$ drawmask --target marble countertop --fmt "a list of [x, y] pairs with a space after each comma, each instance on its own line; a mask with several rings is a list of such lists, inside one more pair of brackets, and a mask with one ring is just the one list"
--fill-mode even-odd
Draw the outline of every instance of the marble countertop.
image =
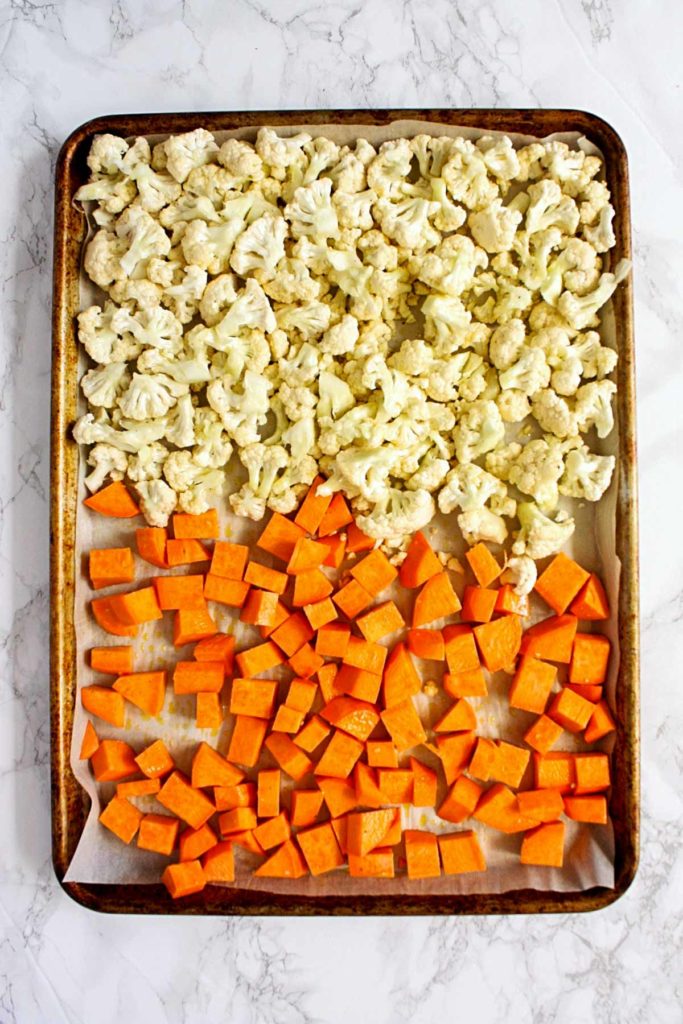
[[[488, 1022], [680, 1022], [683, 867], [681, 860], [681, 670], [683, 666], [683, 546], [663, 539], [679, 537], [683, 491], [680, 456], [683, 434], [682, 192], [683, 136], [680, 131], [683, 10], [678, 0], [525, 0], [513, 5], [500, 0], [340, 0], [329, 4], [300, 0], [6, 0], [0, 6], [1, 195], [0, 200], [0, 561], [0, 807], [5, 825], [0, 836], [0, 1021], [4, 1024], [215, 1022], [238, 1024], [343, 1024], [352, 1020], [418, 1024], [459, 1017]], [[120, 111], [359, 106], [470, 106], [575, 106], [599, 113], [618, 129], [630, 154], [634, 212], [643, 618], [643, 846], [640, 871], [628, 894], [606, 911], [576, 917], [451, 919], [111, 919], [82, 910], [58, 889], [50, 863], [48, 689], [48, 502], [52, 177], [57, 148], [75, 126], [97, 114]]]

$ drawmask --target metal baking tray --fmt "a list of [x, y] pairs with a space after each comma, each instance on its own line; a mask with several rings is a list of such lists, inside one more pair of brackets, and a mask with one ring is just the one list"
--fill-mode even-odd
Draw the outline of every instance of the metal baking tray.
[[212, 131], [300, 124], [385, 125], [397, 120], [418, 119], [440, 125], [460, 125], [487, 131], [515, 132], [541, 137], [556, 132], [579, 131], [601, 148], [606, 161], [606, 176], [617, 212], [614, 261], [632, 254], [627, 156], [622, 141], [611, 126], [595, 115], [577, 110], [401, 109], [397, 110], [274, 111], [113, 115], [96, 118], [77, 128], [64, 143], [56, 166], [52, 362], [50, 589], [52, 841], [54, 870], [65, 891], [82, 905], [98, 911], [155, 914], [352, 914], [356, 915], [549, 913], [587, 911], [604, 907], [620, 897], [632, 882], [637, 868], [639, 844], [639, 635], [634, 344], [631, 279], [627, 279], [613, 296], [619, 356], [616, 399], [619, 431], [617, 521], [617, 554], [622, 564], [618, 609], [620, 661], [615, 710], [617, 734], [613, 758], [615, 780], [609, 806], [615, 837], [615, 888], [596, 887], [578, 892], [516, 890], [498, 894], [356, 896], [297, 896], [268, 894], [215, 886], [179, 902], [172, 902], [161, 884], [86, 884], [63, 881], [88, 815], [89, 800], [71, 772], [70, 756], [77, 655], [74, 621], [74, 586], [79, 559], [75, 548], [78, 448], [68, 434], [77, 410], [77, 345], [73, 319], [79, 308], [79, 267], [86, 220], [71, 198], [88, 176], [86, 158], [93, 136], [104, 131], [125, 136], [175, 134], [202, 126]]

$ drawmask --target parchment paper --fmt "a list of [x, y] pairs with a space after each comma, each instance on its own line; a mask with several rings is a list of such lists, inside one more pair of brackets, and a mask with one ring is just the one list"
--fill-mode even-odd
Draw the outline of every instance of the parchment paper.
[[[506, 836], [471, 819], [459, 826], [440, 820], [432, 808], [402, 807], [403, 826], [447, 832], [469, 827], [478, 832], [488, 867], [486, 872], [411, 882], [401, 873], [394, 879], [352, 879], [344, 868], [317, 878], [297, 880], [255, 879], [250, 872], [259, 859], [236, 846], [236, 880], [230, 887], [279, 893], [317, 895], [418, 893], [445, 894], [501, 893], [517, 889], [580, 891], [597, 886], [614, 887], [614, 840], [612, 827], [566, 822], [565, 861], [562, 869], [523, 866], [518, 862], [522, 835]], [[78, 652], [77, 691], [71, 754], [71, 768], [93, 803], [65, 880], [87, 883], [155, 883], [168, 862], [166, 857], [124, 845], [97, 821], [100, 811], [115, 792], [115, 784], [96, 785], [88, 762], [77, 760], [87, 717], [80, 703], [80, 687], [114, 680], [91, 672], [85, 658], [92, 646], [130, 642], [103, 634], [88, 612], [90, 598], [129, 589], [119, 586], [93, 593], [87, 577], [87, 553], [92, 547], [130, 546], [137, 520], [114, 522], [87, 513], [80, 503], [75, 542], [82, 561], [75, 588], [75, 622]], [[166, 615], [163, 621], [142, 626], [135, 641], [135, 672], [167, 667], [169, 680], [164, 711], [153, 720], [127, 703], [125, 729], [116, 729], [95, 719], [98, 737], [126, 739], [138, 752], [159, 737], [165, 741], [181, 771], [189, 772], [193, 750], [201, 738], [226, 753], [233, 723], [225, 687], [222, 697], [227, 718], [218, 732], [195, 729], [193, 697], [175, 697], [171, 687], [173, 663], [191, 658], [192, 646], [177, 649], [171, 644], [172, 616]], [[599, 504], [564, 502], [576, 521], [576, 531], [565, 551], [602, 575], [612, 609], [617, 609], [620, 569], [615, 542], [618, 465], [610, 488]], [[409, 137], [419, 133], [479, 138], [484, 131], [416, 121], [399, 121], [383, 127], [356, 125], [303, 125], [276, 129], [282, 136], [304, 131], [347, 145], [362, 136], [375, 145], [392, 138]], [[489, 697], [470, 699], [478, 715], [478, 734], [520, 743], [534, 716], [508, 707], [509, 676], [499, 672], [489, 679]], [[427, 531], [434, 548], [462, 557], [464, 547], [453, 515], [436, 517]], [[263, 527], [233, 515], [226, 500], [219, 503], [222, 538], [252, 544]], [[235, 611], [213, 602], [210, 608], [220, 630], [236, 634], [237, 645], [254, 641], [258, 634], [239, 622]], [[606, 698], [613, 703], [619, 661], [617, 625], [614, 617], [599, 629], [610, 637], [613, 652], [606, 684]], [[416, 697], [417, 708], [426, 723], [435, 723], [452, 701], [440, 691], [438, 698]], [[617, 349], [617, 334], [611, 303], [602, 311], [602, 343]], [[603, 454], [618, 454], [619, 419], [607, 440], [591, 442]], [[599, 153], [593, 145], [573, 132], [548, 136]], [[137, 557], [135, 586], [144, 586], [155, 570]], [[442, 673], [437, 662], [417, 662], [423, 678], [439, 681]], [[555, 750], [587, 749], [580, 739], [565, 732]], [[230, 137], [254, 139], [257, 130], [246, 128], [215, 134], [219, 142]], [[134, 800], [141, 811], [165, 811], [152, 796]], [[422, 747], [414, 753], [436, 767], [437, 759]], [[535, 140], [531, 136], [509, 134], [516, 146]], [[85, 468], [81, 459], [79, 494], [85, 498]], [[206, 563], [175, 570], [179, 573], [206, 571]], [[230, 475], [235, 487], [240, 485], [242, 470], [235, 466]], [[89, 303], [91, 285], [83, 278], [81, 296]], [[400, 603], [412, 600], [407, 594], [387, 593]], [[531, 762], [521, 788], [532, 786]], [[559, 668], [557, 690], [566, 677], [566, 667]], [[261, 550], [257, 559], [273, 564]], [[611, 736], [601, 746], [610, 751]], [[547, 613], [536, 611], [535, 619]]]

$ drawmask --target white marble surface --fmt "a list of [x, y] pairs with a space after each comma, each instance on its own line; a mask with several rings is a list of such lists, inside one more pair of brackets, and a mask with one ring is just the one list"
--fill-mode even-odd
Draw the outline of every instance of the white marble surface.
[[[0, 173], [0, 432], [0, 814], [0, 1022], [26, 1024], [202, 1021], [211, 1024], [344, 1024], [350, 1020], [421, 1024], [443, 1019], [489, 1022], [677, 1022], [682, 1020], [681, 701], [683, 579], [681, 449], [683, 442], [682, 188], [683, 138], [680, 131], [683, 12], [679, 0], [493, 0], [338, 0], [328, 3], [305, 0], [4, 0], [0, 5]], [[637, 881], [620, 903], [596, 915], [542, 919], [192, 920], [109, 918], [82, 910], [61, 893], [52, 874], [49, 843], [47, 602], [49, 330], [53, 162], [60, 143], [74, 126], [99, 113], [135, 110], [371, 106], [564, 106], [591, 109], [615, 124], [630, 152], [634, 210], [642, 536], [643, 684], [643, 853]]]

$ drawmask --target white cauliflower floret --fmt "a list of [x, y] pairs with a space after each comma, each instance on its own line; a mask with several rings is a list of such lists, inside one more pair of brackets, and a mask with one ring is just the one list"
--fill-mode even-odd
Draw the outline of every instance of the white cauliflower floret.
[[531, 410], [534, 417], [544, 432], [552, 434], [560, 439], [574, 436], [577, 431], [577, 425], [576, 418], [567, 401], [552, 389], [542, 389], [533, 396], [531, 404]]
[[373, 228], [360, 236], [356, 243], [356, 247], [362, 254], [363, 262], [377, 269], [384, 270], [396, 270], [398, 263], [399, 249], [395, 246], [391, 245], [380, 231]]
[[405, 536], [416, 532], [428, 524], [435, 514], [435, 502], [429, 491], [420, 489], [411, 491], [403, 491], [396, 488], [387, 488], [379, 502], [366, 514], [357, 514], [357, 524], [363, 532], [376, 539], [399, 542]]
[[125, 275], [133, 276], [139, 264], [155, 256], [167, 256], [171, 247], [171, 241], [159, 223], [143, 208], [135, 205], [130, 205], [123, 212], [116, 222], [116, 236], [125, 242], [125, 250], [118, 260]]
[[568, 453], [565, 462], [565, 470], [559, 485], [560, 493], [567, 496], [583, 499], [593, 502], [599, 501], [610, 485], [615, 466], [615, 457], [611, 455], [606, 456], [593, 453], [584, 445], [580, 448], [574, 449]]
[[195, 409], [194, 415], [195, 437], [196, 443], [192, 450], [192, 459], [199, 466], [207, 468], [222, 468], [226, 466], [231, 456], [233, 447], [223, 428], [223, 424], [215, 411], [207, 406]]
[[170, 443], [179, 448], [188, 448], [195, 444], [194, 417], [194, 406], [190, 394], [182, 394], [166, 419], [166, 428], [163, 436]]
[[490, 173], [502, 182], [505, 183], [517, 178], [520, 171], [520, 163], [516, 152], [510, 138], [506, 136], [502, 137], [483, 136], [475, 142], [476, 147], [483, 155], [484, 161]]
[[480, 541], [503, 545], [508, 533], [504, 519], [499, 515], [486, 508], [480, 508], [461, 513], [457, 518], [458, 527], [467, 544], [472, 545]]
[[92, 306], [77, 315], [79, 340], [90, 357], [99, 364], [122, 363], [134, 358], [140, 352], [140, 347], [136, 340], [128, 334], [123, 337], [113, 327], [112, 320], [117, 308], [109, 301], [103, 309], [98, 306]]
[[112, 314], [111, 326], [118, 333], [131, 335], [139, 346], [147, 346], [159, 349], [169, 355], [176, 355], [182, 348], [182, 335], [183, 325], [171, 311], [160, 307], [142, 310], [133, 315], [124, 307], [118, 309]]
[[166, 527], [170, 517], [177, 507], [177, 494], [165, 481], [158, 479], [142, 480], [133, 486], [142, 512], [148, 524], [158, 527]]
[[392, 367], [410, 376], [421, 377], [428, 374], [434, 362], [434, 354], [431, 346], [422, 339], [404, 339], [398, 351], [389, 357], [388, 364]]
[[514, 241], [516, 231], [522, 219], [522, 214], [515, 209], [503, 206], [502, 200], [498, 197], [485, 208], [469, 214], [468, 225], [475, 240], [488, 253], [500, 253], [511, 249]]
[[498, 187], [488, 176], [488, 170], [482, 154], [471, 141], [463, 138], [452, 139], [452, 148], [448, 159], [442, 168], [441, 175], [446, 182], [449, 190], [454, 199], [461, 202], [470, 210], [482, 209], [495, 201], [499, 193]]
[[158, 441], [144, 446], [128, 458], [128, 469], [127, 474], [130, 480], [135, 483], [147, 480], [160, 479], [162, 474], [163, 464], [168, 454], [168, 449]]
[[549, 268], [547, 275], [540, 285], [541, 295], [546, 302], [554, 304], [564, 288], [576, 294], [582, 295], [596, 286], [600, 276], [600, 262], [596, 252], [592, 246], [578, 238], [571, 238], [566, 243], [562, 251]]
[[525, 229], [528, 235], [555, 226], [559, 228], [566, 234], [575, 234], [579, 221], [579, 210], [573, 199], [563, 194], [559, 184], [551, 179], [546, 178], [529, 186], [527, 192], [530, 199], [525, 218]]
[[318, 378], [318, 388], [319, 396], [316, 411], [316, 415], [319, 421], [327, 426], [353, 408], [355, 401], [353, 394], [347, 383], [339, 377], [327, 371], [322, 371]]
[[528, 442], [510, 464], [507, 475], [503, 477], [524, 493], [532, 496], [542, 512], [549, 512], [556, 508], [559, 499], [558, 482], [564, 471], [563, 446], [555, 439], [540, 438]]
[[236, 286], [237, 282], [234, 274], [226, 273], [218, 276], [209, 281], [200, 300], [199, 309], [200, 315], [205, 324], [213, 327], [220, 321], [227, 310], [237, 298]]
[[257, 134], [256, 151], [264, 163], [269, 167], [271, 176], [283, 181], [288, 169], [293, 165], [304, 165], [306, 158], [302, 148], [311, 141], [311, 136], [303, 132], [288, 138], [281, 138], [272, 129], [261, 128]]
[[265, 514], [267, 500], [279, 473], [286, 468], [291, 458], [284, 448], [278, 445], [267, 446], [259, 442], [244, 446], [239, 453], [240, 460], [248, 472], [248, 482], [241, 487], [239, 491], [229, 496], [229, 500], [234, 512], [259, 521]]
[[279, 375], [282, 381], [293, 387], [309, 386], [318, 378], [321, 359], [318, 348], [305, 341], [298, 349], [291, 347], [287, 357], [278, 361]]
[[473, 278], [479, 268], [486, 268], [489, 259], [482, 250], [475, 246], [471, 239], [463, 235], [451, 235], [435, 251], [417, 256], [411, 262], [411, 268], [417, 277], [431, 288], [458, 297], [471, 286]]
[[615, 273], [603, 273], [600, 277], [597, 287], [592, 291], [582, 296], [578, 296], [568, 291], [562, 293], [557, 302], [557, 307], [559, 311], [566, 320], [574, 329], [579, 330], [594, 324], [597, 312], [611, 297], [619, 283], [629, 274], [631, 264], [626, 260], [621, 260], [615, 269]]
[[343, 147], [334, 166], [329, 167], [325, 176], [332, 180], [336, 193], [355, 193], [362, 192], [366, 187], [367, 182], [365, 166], [356, 154]]
[[434, 448], [427, 453], [420, 463], [419, 469], [406, 480], [406, 487], [410, 490], [423, 489], [433, 493], [442, 486], [449, 472], [450, 466], [448, 459], [439, 457]]
[[517, 150], [516, 153], [519, 163], [519, 169], [516, 176], [516, 180], [523, 183], [540, 177], [543, 172], [541, 165], [541, 161], [545, 153], [544, 145], [540, 143], [532, 143]]
[[297, 421], [313, 412], [317, 404], [317, 396], [307, 386], [292, 386], [283, 380], [278, 391], [278, 395], [286, 415], [290, 421]]
[[166, 228], [173, 228], [179, 224], [184, 224], [195, 219], [200, 219], [210, 222], [220, 222], [220, 217], [212, 201], [206, 196], [189, 195], [184, 192], [176, 202], [167, 206], [159, 215], [159, 221]]
[[513, 318], [503, 325], [497, 327], [491, 335], [488, 348], [488, 354], [491, 362], [498, 370], [507, 370], [521, 357], [524, 346], [526, 331], [523, 321]]
[[600, 170], [601, 162], [599, 158], [585, 153], [581, 149], [571, 150], [566, 143], [558, 141], [549, 141], [544, 144], [545, 153], [541, 159], [541, 165], [546, 168], [549, 176], [561, 184], [563, 192], [573, 197], [586, 188], [591, 180]]
[[528, 342], [531, 347], [542, 349], [547, 363], [552, 368], [551, 383], [552, 387], [558, 394], [566, 396], [574, 394], [580, 383], [582, 371], [581, 361], [570, 345], [569, 335], [564, 328], [554, 326], [538, 330], [529, 336]]
[[123, 304], [134, 307], [135, 311], [150, 310], [159, 306], [163, 296], [161, 286], [146, 278], [121, 281], [116, 282], [109, 290], [110, 297], [117, 303]]
[[165, 167], [175, 180], [180, 183], [184, 182], [194, 168], [199, 167], [212, 161], [219, 148], [210, 132], [201, 127], [193, 131], [170, 137], [161, 145], [165, 159]]
[[422, 312], [425, 318], [425, 336], [429, 341], [435, 341], [439, 356], [449, 354], [461, 347], [461, 340], [466, 333], [471, 323], [471, 315], [464, 306], [460, 297], [432, 294], [427, 297], [422, 306]]
[[95, 177], [79, 188], [74, 197], [74, 201], [83, 202], [94, 201], [98, 202], [100, 208], [110, 214], [120, 213], [127, 205], [135, 199], [137, 192], [134, 182], [122, 176], [112, 177], [106, 175]]
[[439, 231], [446, 232], [457, 231], [465, 222], [467, 218], [467, 212], [463, 207], [456, 204], [449, 197], [445, 180], [435, 177], [431, 181], [431, 200], [439, 206], [433, 218], [434, 225]]
[[290, 223], [290, 229], [295, 238], [306, 236], [319, 243], [337, 235], [339, 228], [337, 213], [331, 202], [331, 194], [332, 182], [326, 178], [316, 181], [305, 187], [295, 189], [293, 201], [285, 207], [284, 216]]
[[152, 375], [133, 373], [130, 383], [117, 402], [124, 416], [131, 420], [142, 421], [162, 417], [175, 405], [178, 397], [187, 392], [187, 385], [180, 384], [171, 378], [161, 374]]
[[90, 405], [97, 407], [111, 408], [116, 404], [116, 400], [119, 394], [128, 383], [127, 366], [125, 362], [112, 362], [89, 370], [81, 379], [81, 388]]
[[514, 514], [514, 501], [511, 505], [505, 485], [493, 475], [474, 463], [456, 465], [447, 475], [445, 484], [438, 496], [438, 504], [441, 512], [447, 514], [457, 509], [464, 511], [482, 508], [495, 497], [498, 508], [504, 507], [509, 508], [504, 514]]
[[429, 224], [429, 218], [439, 209], [438, 204], [425, 199], [408, 197], [397, 202], [391, 202], [386, 199], [379, 199], [375, 207], [384, 235], [394, 240], [401, 246], [408, 249], [423, 249], [432, 247], [440, 242], [440, 234]]
[[[560, 246], [563, 238], [562, 233], [557, 227], [551, 227], [545, 230], [536, 232], [532, 235], [518, 234], [514, 244], [515, 249], [520, 260], [519, 278], [530, 290], [536, 290], [545, 286], [548, 280], [549, 274], [548, 262], [552, 251]], [[561, 291], [561, 274], [566, 267], [556, 261], [552, 264], [555, 270], [560, 269], [559, 278]]]
[[359, 337], [359, 328], [357, 319], [346, 313], [339, 322], [326, 330], [319, 343], [321, 350], [332, 355], [344, 355], [353, 351]]
[[287, 233], [287, 225], [282, 218], [269, 215], [264, 215], [253, 222], [237, 239], [234, 245], [230, 259], [230, 265], [234, 271], [242, 276], [252, 273], [262, 282], [272, 279], [275, 275], [277, 265], [285, 253], [284, 243]]
[[273, 386], [267, 378], [250, 370], [245, 370], [241, 383], [242, 391], [237, 391], [231, 387], [228, 382], [220, 379], [212, 381], [207, 388], [207, 399], [210, 405], [218, 414], [228, 435], [240, 446], [259, 442], [259, 428], [265, 425], [269, 409], [269, 394]]
[[100, 489], [107, 478], [113, 481], [118, 481], [123, 479], [127, 471], [128, 459], [125, 453], [112, 445], [104, 443], [97, 443], [91, 449], [88, 455], [87, 464], [93, 468], [84, 481], [87, 488], [93, 493]]
[[321, 291], [321, 284], [312, 277], [308, 269], [302, 260], [291, 257], [286, 257], [278, 263], [274, 277], [263, 285], [265, 293], [275, 301], [286, 304], [291, 304], [297, 301], [307, 302], [317, 299]]
[[137, 361], [137, 370], [144, 374], [155, 373], [167, 375], [179, 384], [188, 385], [196, 385], [207, 383], [211, 378], [207, 349], [201, 337], [202, 327], [192, 329], [185, 337], [186, 347], [184, 352], [173, 358], [168, 358], [163, 352], [150, 348], [144, 350]]
[[214, 328], [215, 338], [213, 347], [219, 350], [224, 350], [231, 340], [245, 329], [255, 329], [270, 333], [276, 329], [277, 322], [267, 297], [260, 285], [253, 278], [249, 278], [226, 313]]
[[453, 140], [446, 136], [436, 137], [424, 134], [420, 134], [410, 139], [410, 146], [417, 160], [421, 176], [426, 179], [439, 178], [444, 165], [449, 158], [453, 150]]
[[[182, 253], [186, 262], [201, 267], [213, 275], [221, 274], [228, 270], [230, 257], [235, 241], [245, 227], [245, 222], [242, 216], [236, 215], [222, 223], [211, 226], [202, 220], [197, 219], [188, 223], [181, 242]], [[238, 204], [243, 200], [236, 200]]]
[[499, 411], [494, 401], [488, 400], [478, 400], [464, 406], [453, 432], [456, 457], [461, 464], [471, 462], [500, 445], [505, 435], [505, 427]]
[[507, 560], [502, 577], [502, 581], [513, 586], [516, 594], [520, 596], [526, 596], [533, 591], [537, 578], [537, 569], [534, 560], [527, 555], [516, 555]]
[[121, 259], [127, 251], [126, 242], [107, 230], [98, 230], [85, 248], [84, 267], [86, 273], [95, 284], [106, 291], [116, 281], [122, 280], [125, 274], [121, 264]]
[[329, 250], [328, 255], [329, 269], [329, 278], [335, 284], [346, 294], [354, 298], [359, 298], [366, 295], [373, 272], [372, 267], [365, 267], [354, 250]]
[[371, 503], [381, 501], [387, 486], [387, 481], [401, 453], [389, 445], [371, 449], [364, 449], [351, 446], [339, 452], [327, 469], [328, 476], [324, 483], [319, 486], [318, 492], [323, 496], [342, 490], [347, 496], [355, 497], [361, 496]]
[[374, 223], [371, 210], [378, 197], [371, 189], [361, 192], [351, 193], [336, 191], [332, 197], [332, 202], [336, 211], [339, 223], [342, 228], [359, 228], [366, 232], [374, 227]]
[[175, 315], [181, 323], [186, 324], [192, 320], [197, 312], [199, 304], [207, 284], [208, 277], [205, 269], [190, 265], [184, 268], [181, 281], [166, 288], [163, 296], [166, 304], [170, 305]]
[[144, 446], [163, 437], [166, 429], [166, 423], [164, 419], [135, 424], [129, 428], [117, 429], [108, 421], [97, 421], [92, 413], [87, 413], [77, 420], [72, 429], [72, 436], [78, 444], [95, 444], [102, 443], [116, 448], [123, 452], [134, 453]]
[[234, 177], [250, 181], [261, 181], [265, 176], [265, 172], [262, 159], [251, 144], [242, 140], [229, 139], [220, 146], [217, 158], [219, 163]]
[[286, 332], [297, 331], [305, 341], [316, 338], [328, 328], [331, 317], [330, 307], [321, 302], [314, 301], [306, 304], [284, 306], [279, 308], [276, 314], [276, 323], [278, 327]]
[[402, 195], [403, 187], [410, 172], [412, 157], [411, 147], [408, 139], [401, 139], [387, 141], [381, 145], [378, 153], [367, 167], [367, 179], [369, 187], [380, 197], [397, 198]]
[[585, 433], [595, 426], [598, 438], [606, 438], [611, 432], [614, 425], [614, 419], [612, 407], [612, 398], [616, 391], [616, 385], [610, 380], [590, 381], [577, 390], [574, 409], [579, 431]]
[[532, 559], [541, 559], [557, 553], [567, 542], [575, 530], [575, 520], [564, 511], [559, 512], [554, 520], [543, 513], [539, 507], [532, 502], [525, 503], [518, 505], [517, 513], [521, 528], [515, 535], [512, 551], [515, 555], [526, 555]]
[[503, 420], [507, 423], [518, 423], [523, 421], [531, 411], [531, 407], [528, 395], [523, 391], [515, 389], [508, 389], [499, 393], [495, 399]]
[[581, 361], [581, 376], [588, 379], [596, 378], [601, 379], [611, 373], [617, 364], [618, 358], [616, 351], [609, 347], [601, 345], [599, 333], [590, 330], [583, 335], [578, 335], [571, 344], [571, 351]]
[[224, 378], [233, 383], [241, 380], [246, 368], [257, 374], [263, 374], [268, 366], [271, 357], [269, 344], [262, 333], [256, 330], [252, 330], [228, 339], [220, 345], [220, 350], [211, 355], [211, 378]]
[[94, 136], [87, 158], [87, 165], [93, 173], [99, 173], [112, 176], [117, 174], [121, 168], [122, 161], [129, 147], [128, 143], [122, 138], [109, 133]]
[[177, 494], [178, 506], [182, 511], [192, 514], [200, 514], [208, 510], [222, 494], [225, 484], [225, 474], [220, 470], [198, 466], [189, 451], [178, 451], [169, 453], [164, 463], [163, 474], [168, 484]]
[[183, 186], [183, 193], [204, 197], [212, 202], [217, 209], [221, 208], [227, 201], [238, 198], [243, 179], [233, 176], [224, 167], [211, 163], [192, 170]]
[[501, 390], [513, 389], [522, 391], [531, 397], [539, 390], [546, 387], [550, 381], [551, 371], [546, 361], [543, 349], [527, 347], [522, 350], [520, 357], [509, 367], [498, 374]]

